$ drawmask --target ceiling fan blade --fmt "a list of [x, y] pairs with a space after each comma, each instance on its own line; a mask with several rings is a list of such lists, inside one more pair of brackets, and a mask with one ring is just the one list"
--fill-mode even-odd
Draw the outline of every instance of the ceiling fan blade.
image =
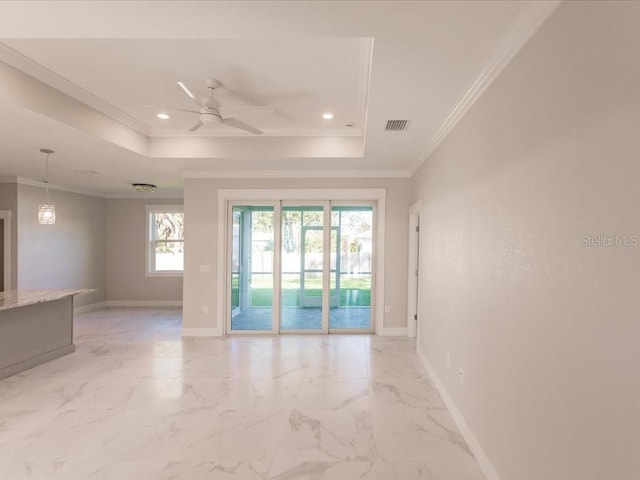
[[233, 118], [220, 119], [220, 123], [258, 135], [261, 135], [263, 132], [260, 130], [237, 119]]
[[197, 98], [195, 96], [190, 90], [183, 82], [179, 81], [177, 83], [188, 96], [196, 103], [200, 106], [203, 107], [208, 108], [204, 102]]
[[239, 91], [229, 87], [225, 84], [221, 83], [220, 86], [222, 88], [232, 95], [234, 97], [244, 103], [251, 104], [252, 104], [256, 103], [255, 99], [249, 98], [243, 94], [239, 92]]
[[177, 83], [190, 98], [195, 100], [195, 96], [193, 94], [189, 89], [183, 82], [179, 81]]
[[189, 129], [189, 132], [193, 132], [197, 130], [204, 125], [204, 124], [201, 119], [198, 119], [196, 123]]
[[260, 96], [261, 101], [257, 101], [255, 97], [248, 95], [226, 85], [227, 84], [220, 83], [219, 87], [225, 90], [229, 94], [241, 102], [248, 104], [280, 102], [298, 102], [307, 100], [313, 96], [312, 93], [305, 91], [290, 92], [286, 94], [268, 94], [262, 93]]
[[232, 117], [235, 115], [245, 115], [252, 114], [271, 113], [275, 111], [275, 108], [271, 106], [263, 106], [243, 105], [238, 106], [233, 106], [219, 107], [218, 110], [223, 116], [227, 116]]
[[140, 105], [147, 108], [151, 108], [159, 110], [170, 110], [183, 112], [199, 114], [202, 112], [198, 110], [196, 110], [185, 109], [181, 108], [168, 106], [163, 106], [147, 104], [142, 104]]

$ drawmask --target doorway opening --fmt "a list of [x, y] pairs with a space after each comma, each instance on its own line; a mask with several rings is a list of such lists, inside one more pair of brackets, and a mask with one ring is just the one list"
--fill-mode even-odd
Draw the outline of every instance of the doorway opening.
[[12, 273], [11, 268], [12, 264], [11, 245], [11, 210], [0, 210], [0, 287], [0, 291], [10, 290], [12, 287]]
[[421, 202], [419, 201], [410, 206], [409, 213], [409, 224], [408, 267], [408, 281], [407, 310], [408, 316], [407, 321], [409, 337], [416, 337], [419, 323], [420, 307], [420, 278], [421, 274], [420, 267], [420, 224]]
[[5, 222], [4, 218], [0, 218], [0, 252], [3, 252], [0, 255], [0, 292], [5, 291], [4, 272], [5, 268], [4, 243], [4, 236]]

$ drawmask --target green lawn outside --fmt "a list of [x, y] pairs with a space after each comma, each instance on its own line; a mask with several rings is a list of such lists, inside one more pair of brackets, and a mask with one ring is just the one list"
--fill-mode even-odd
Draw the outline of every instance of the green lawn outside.
[[[340, 289], [340, 306], [371, 306], [371, 293], [370, 289], [347, 289]], [[257, 307], [272, 306], [272, 289], [252, 289], [252, 306]], [[300, 289], [282, 289], [282, 306], [300, 306]], [[320, 289], [307, 289], [307, 296], [322, 296], [322, 290]]]
[[[343, 278], [341, 282], [340, 295], [340, 306], [371, 306], [371, 280], [368, 276], [357, 278]], [[251, 291], [252, 307], [263, 307], [272, 306], [272, 298], [273, 292], [271, 283], [260, 278], [254, 278]], [[300, 306], [300, 294], [299, 275], [295, 275], [295, 278], [286, 277], [283, 279], [282, 300], [282, 306]], [[321, 278], [307, 279], [305, 287], [308, 296], [322, 296]], [[234, 275], [232, 286], [232, 306], [239, 307], [239, 298], [238, 277]]]

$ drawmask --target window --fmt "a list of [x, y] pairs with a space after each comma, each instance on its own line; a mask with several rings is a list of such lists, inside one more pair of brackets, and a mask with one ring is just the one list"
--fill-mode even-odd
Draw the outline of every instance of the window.
[[184, 268], [184, 218], [183, 205], [148, 205], [146, 209], [147, 213], [147, 275], [182, 275]]

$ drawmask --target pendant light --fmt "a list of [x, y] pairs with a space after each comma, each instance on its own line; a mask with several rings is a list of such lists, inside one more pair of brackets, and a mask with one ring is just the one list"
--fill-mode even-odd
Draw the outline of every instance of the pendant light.
[[54, 150], [46, 148], [41, 148], [40, 151], [46, 155], [45, 162], [46, 173], [45, 177], [44, 182], [47, 186], [46, 188], [47, 198], [47, 203], [39, 205], [38, 218], [40, 224], [55, 224], [55, 205], [51, 204], [49, 190], [48, 186], [49, 180], [49, 155], [54, 153]]

